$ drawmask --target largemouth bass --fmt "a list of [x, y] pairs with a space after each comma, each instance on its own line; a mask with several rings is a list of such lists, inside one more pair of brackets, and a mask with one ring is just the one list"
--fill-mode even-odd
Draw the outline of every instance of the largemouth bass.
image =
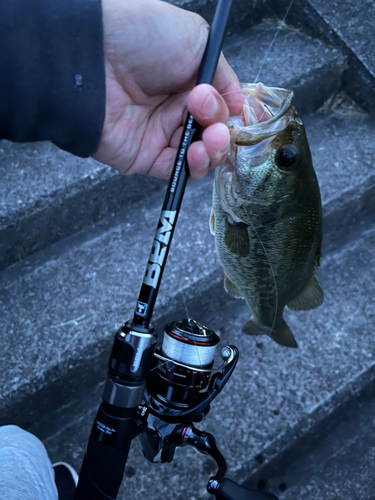
[[279, 344], [290, 347], [297, 347], [297, 342], [283, 318], [283, 312], [286, 305], [293, 310], [309, 310], [317, 307], [323, 302], [323, 293], [314, 275], [321, 259], [322, 227], [322, 213], [320, 192], [303, 123], [294, 107], [294, 95], [292, 91], [276, 88], [269, 88], [261, 84], [243, 84], [242, 89], [247, 100], [242, 116], [231, 117], [228, 124], [231, 132], [231, 148], [226, 162], [216, 169], [213, 193], [213, 206], [210, 217], [210, 229], [215, 238], [217, 253], [224, 272], [224, 288], [231, 296], [245, 299], [252, 313], [250, 320], [242, 331], [250, 335], [267, 334]]

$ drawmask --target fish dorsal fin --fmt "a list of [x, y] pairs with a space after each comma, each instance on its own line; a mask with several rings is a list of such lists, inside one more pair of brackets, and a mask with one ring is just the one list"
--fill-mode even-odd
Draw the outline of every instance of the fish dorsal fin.
[[236, 222], [230, 223], [226, 220], [225, 225], [224, 242], [227, 248], [234, 254], [240, 257], [247, 257], [249, 254], [249, 238], [246, 224], [240, 222]]
[[297, 348], [298, 345], [292, 333], [287, 324], [283, 320], [283, 324], [279, 327], [275, 328], [270, 332], [270, 328], [265, 326], [260, 326], [256, 324], [252, 317], [246, 325], [242, 329], [243, 332], [249, 335], [267, 335], [278, 344], [286, 347]]
[[320, 306], [324, 299], [324, 295], [322, 290], [314, 276], [312, 277], [301, 293], [294, 299], [287, 304], [288, 308], [292, 310], [298, 311], [314, 309]]
[[209, 218], [209, 223], [210, 231], [213, 236], [215, 235], [215, 218], [213, 208], [211, 208], [211, 210]]
[[242, 298], [242, 294], [241, 293], [238, 289], [233, 283], [228, 276], [224, 273], [224, 288], [226, 292], [230, 295], [235, 298]]

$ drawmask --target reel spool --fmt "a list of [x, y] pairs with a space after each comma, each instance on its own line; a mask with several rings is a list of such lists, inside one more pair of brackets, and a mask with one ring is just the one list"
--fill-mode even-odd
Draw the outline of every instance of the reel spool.
[[150, 409], [154, 408], [158, 412], [176, 414], [194, 407], [206, 396], [210, 382], [216, 347], [220, 340], [216, 333], [192, 319], [179, 320], [165, 326], [164, 335], [161, 350], [155, 354], [156, 364], [154, 375], [147, 381], [147, 391], [150, 396]]
[[194, 367], [199, 369], [212, 367], [215, 353], [216, 347], [220, 340], [216, 333], [200, 324], [192, 319], [185, 319], [181, 321], [177, 321], [165, 326], [164, 336], [161, 350], [164, 356], [188, 366]]

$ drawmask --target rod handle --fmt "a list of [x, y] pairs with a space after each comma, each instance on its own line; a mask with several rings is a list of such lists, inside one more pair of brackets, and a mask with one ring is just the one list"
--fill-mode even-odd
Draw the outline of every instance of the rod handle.
[[250, 490], [244, 487], [239, 485], [233, 481], [227, 478], [225, 478], [220, 484], [218, 490], [215, 494], [217, 500], [278, 500], [276, 496], [270, 493], [262, 491], [256, 490]]
[[79, 481], [74, 498], [74, 500], [115, 500], [122, 481], [124, 470], [128, 452], [124, 450], [119, 450], [111, 447], [90, 437], [86, 453], [79, 476]]

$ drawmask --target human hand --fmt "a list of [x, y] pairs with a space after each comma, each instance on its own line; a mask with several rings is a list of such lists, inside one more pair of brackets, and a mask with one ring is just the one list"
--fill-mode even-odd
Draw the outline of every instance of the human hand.
[[106, 116], [100, 144], [94, 158], [113, 167], [123, 174], [146, 174], [162, 178], [169, 178], [180, 139], [187, 109], [204, 128], [202, 139], [191, 145], [187, 155], [191, 178], [197, 180], [203, 177], [207, 171], [223, 162], [229, 147], [229, 130], [225, 124], [230, 114], [240, 114], [244, 100], [237, 78], [225, 59], [221, 56], [214, 82], [214, 88], [208, 85], [201, 85], [194, 88], [198, 70], [206, 45], [209, 29], [207, 23], [199, 16], [159, 0], [102, 0], [103, 12], [105, 65], [106, 73]]

